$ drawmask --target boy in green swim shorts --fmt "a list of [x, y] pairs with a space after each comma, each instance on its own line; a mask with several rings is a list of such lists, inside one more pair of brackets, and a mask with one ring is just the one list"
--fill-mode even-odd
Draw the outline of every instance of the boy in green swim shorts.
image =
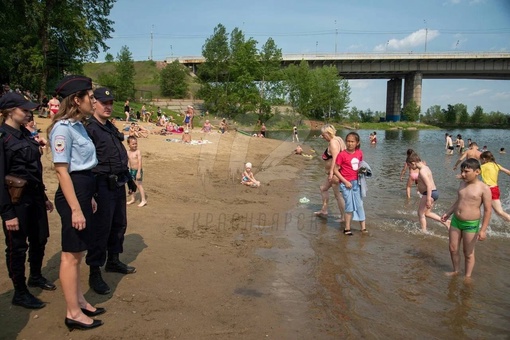
[[[465, 277], [470, 279], [475, 263], [475, 245], [477, 240], [483, 241], [486, 237], [486, 231], [491, 215], [492, 210], [491, 199], [491, 193], [489, 187], [478, 178], [481, 171], [479, 160], [470, 157], [461, 164], [461, 179], [463, 180], [459, 187], [457, 200], [441, 218], [443, 222], [447, 221], [449, 217], [453, 214], [449, 231], [449, 248], [454, 271], [446, 274], [450, 276], [456, 275], [460, 273], [460, 256], [459, 251], [461, 239], [463, 243], [463, 250], [465, 261]], [[481, 216], [480, 208], [483, 204], [483, 216]], [[481, 225], [480, 229], [480, 220], [482, 220]]]

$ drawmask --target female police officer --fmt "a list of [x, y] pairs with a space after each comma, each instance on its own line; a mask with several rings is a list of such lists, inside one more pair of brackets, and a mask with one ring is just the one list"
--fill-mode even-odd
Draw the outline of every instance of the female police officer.
[[62, 250], [60, 270], [60, 278], [67, 307], [65, 323], [69, 330], [78, 329], [91, 329], [102, 325], [102, 320], [94, 320], [89, 317], [105, 313], [105, 308], [95, 308], [86, 301], [80, 285], [80, 266], [84, 253], [90, 245], [92, 215], [96, 207], [93, 197], [95, 189], [95, 179], [91, 170], [97, 163], [95, 148], [81, 121], [93, 113], [95, 101], [92, 90], [92, 84], [91, 79], [83, 76], [70, 75], [61, 80], [55, 91], [63, 98], [58, 112], [53, 118], [53, 122], [48, 128], [48, 134], [50, 138], [54, 164], [59, 184], [55, 197], [55, 203], [57, 210], [61, 217], [62, 227]]
[[[6, 261], [9, 275], [13, 282], [15, 291], [12, 304], [34, 309], [45, 307], [44, 303], [29, 292], [25, 280], [25, 265], [27, 248], [29, 253], [30, 275], [28, 282], [28, 286], [51, 290], [56, 289], [55, 285], [42, 276], [41, 271], [46, 242], [49, 235], [48, 220], [46, 210], [53, 211], [53, 205], [46, 196], [42, 176], [41, 154], [38, 143], [31, 134], [23, 125], [27, 123], [30, 111], [36, 108], [37, 104], [32, 103], [17, 93], [7, 93], [0, 100], [0, 108], [4, 121], [0, 129], [0, 212], [3, 222], [6, 246]], [[27, 181], [17, 202], [13, 201], [5, 182], [5, 175], [10, 175]]]

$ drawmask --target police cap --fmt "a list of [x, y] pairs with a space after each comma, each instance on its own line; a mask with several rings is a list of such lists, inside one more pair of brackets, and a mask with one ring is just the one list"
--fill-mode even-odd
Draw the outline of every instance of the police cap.
[[101, 102], [106, 102], [115, 100], [114, 99], [113, 95], [111, 92], [108, 88], [102, 87], [103, 88], [99, 88], [94, 91], [94, 95], [95, 99]]
[[3, 95], [0, 99], [0, 109], [19, 108], [28, 110], [32, 110], [38, 107], [39, 105], [30, 101], [26, 99], [21, 95], [14, 92], [10, 92]]
[[91, 78], [79, 75], [68, 75], [59, 82], [56, 87], [55, 92], [63, 98], [64, 98], [76, 92], [88, 90], [92, 89], [92, 82]]

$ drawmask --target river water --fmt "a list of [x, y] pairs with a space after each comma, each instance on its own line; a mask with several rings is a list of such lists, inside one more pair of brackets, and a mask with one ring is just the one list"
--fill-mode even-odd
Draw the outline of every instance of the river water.
[[[274, 292], [280, 299], [292, 335], [297, 338], [438, 339], [508, 339], [510, 334], [510, 231], [508, 223], [493, 215], [488, 232], [488, 239], [476, 245], [476, 264], [471, 282], [464, 281], [463, 276], [449, 278], [443, 274], [452, 269], [448, 248], [447, 230], [439, 223], [428, 221], [429, 234], [421, 233], [416, 213], [419, 197], [413, 187], [411, 200], [406, 198], [405, 183], [400, 181], [400, 172], [404, 164], [407, 149], [412, 148], [425, 160], [432, 171], [440, 196], [433, 210], [440, 215], [448, 209], [455, 200], [459, 183], [452, 168], [459, 155], [446, 155], [444, 148], [444, 131], [377, 131], [378, 142], [375, 147], [368, 144], [369, 131], [359, 130], [364, 158], [372, 166], [373, 176], [368, 182], [368, 196], [364, 201], [369, 235], [360, 235], [358, 222], [353, 223], [354, 236], [348, 237], [341, 233], [342, 228], [332, 215], [339, 214], [331, 192], [330, 217], [326, 219], [313, 217], [313, 211], [320, 210], [321, 200], [318, 186], [325, 176], [320, 156], [327, 146], [327, 141], [311, 137], [321, 134], [315, 130], [300, 136], [304, 145], [312, 147], [317, 156], [308, 162], [299, 185], [302, 195], [311, 201], [305, 204], [300, 203], [290, 212], [298, 222], [277, 235], [293, 243], [291, 248], [280, 250], [258, 250], [259, 255], [277, 261], [278, 273], [273, 284]], [[453, 130], [448, 132], [454, 135], [461, 132], [466, 142], [469, 137], [481, 147], [487, 145], [502, 166], [510, 169], [510, 154], [498, 154], [500, 147], [510, 148], [507, 130]], [[504, 210], [510, 210], [510, 176], [501, 173], [499, 182]], [[349, 131], [342, 130], [336, 134], [344, 138]], [[269, 136], [286, 138], [285, 134], [274, 134]]]

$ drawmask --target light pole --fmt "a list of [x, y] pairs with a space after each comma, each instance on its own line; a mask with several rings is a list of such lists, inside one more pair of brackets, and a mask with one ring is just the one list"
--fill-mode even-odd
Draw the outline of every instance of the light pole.
[[316, 58], [317, 56], [318, 51], [317, 53], [318, 50], [318, 41], [316, 41]]
[[170, 46], [171, 54], [171, 58], [173, 58], [173, 48], [171, 44]]

